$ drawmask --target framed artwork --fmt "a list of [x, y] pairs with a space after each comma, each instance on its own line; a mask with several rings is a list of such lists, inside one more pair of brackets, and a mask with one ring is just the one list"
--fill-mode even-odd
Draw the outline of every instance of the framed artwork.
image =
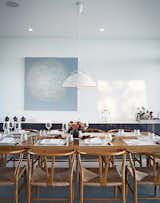
[[66, 87], [62, 87], [64, 80], [73, 72], [77, 71], [78, 67], [78, 58], [67, 58], [55, 57], [51, 58], [41, 57], [25, 57], [25, 75], [24, 82], [25, 80], [24, 89], [24, 110], [35, 110], [39, 111], [43, 110], [48, 111], [77, 111], [77, 88]]

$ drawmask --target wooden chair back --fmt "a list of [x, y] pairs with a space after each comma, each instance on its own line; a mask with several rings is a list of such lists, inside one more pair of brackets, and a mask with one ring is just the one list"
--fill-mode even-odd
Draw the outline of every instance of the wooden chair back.
[[[151, 179], [151, 182], [155, 182], [155, 184], [160, 184], [160, 164], [157, 164], [156, 161], [156, 155], [154, 154], [146, 153], [141, 154], [146, 156], [144, 156], [146, 159], [146, 166], [144, 167], [149, 168], [153, 169], [152, 170], [152, 174], [148, 174], [151, 175], [153, 176], [153, 179]], [[136, 181], [136, 175], [137, 169], [135, 165], [133, 155], [132, 153], [128, 153], [130, 166], [132, 171], [133, 177]]]
[[121, 160], [118, 163], [118, 164], [120, 167], [121, 175], [121, 179], [124, 184], [125, 178], [125, 168], [126, 156], [126, 152], [123, 150], [122, 152], [121, 150], [117, 151], [99, 151], [91, 152], [86, 150], [84, 151], [80, 151], [78, 157], [78, 161], [80, 172], [80, 176], [81, 174], [83, 178], [83, 171], [81, 163], [81, 155], [87, 155], [96, 156], [98, 157], [99, 169], [99, 183], [102, 185], [106, 185], [107, 183], [108, 178], [108, 174], [109, 168], [111, 168], [118, 167], [116, 163], [116, 161], [115, 160], [113, 165], [112, 160], [112, 158], [116, 159], [117, 156], [122, 156]]
[[106, 131], [100, 129], [94, 128], [88, 128], [84, 131], [89, 133], [91, 132], [98, 133], [102, 133]]
[[124, 130], [124, 132], [133, 132], [133, 130], [131, 129], [111, 129], [106, 132], [111, 133], [116, 133], [120, 131], [118, 130]]
[[[17, 179], [19, 175], [20, 171], [20, 169], [22, 166], [22, 162], [24, 154], [27, 151], [24, 149], [18, 149], [18, 147], [12, 148], [13, 147], [10, 147], [6, 148], [1, 148], [0, 151], [0, 155], [4, 156], [5, 158], [5, 160], [3, 162], [2, 167], [7, 167], [7, 162], [8, 164], [11, 160], [12, 161], [13, 167], [15, 171], [14, 173], [15, 175], [15, 179]], [[12, 160], [12, 156], [11, 157], [10, 159], [10, 156], [8, 160], [7, 155], [12, 155], [17, 156], [15, 155], [19, 155], [19, 158], [17, 160], [17, 165], [15, 165], [14, 161], [16, 160]], [[22, 167], [25, 168], [25, 166]]]
[[39, 130], [30, 128], [26, 128], [22, 129], [33, 133], [39, 133]]
[[[29, 180], [30, 182], [32, 172], [31, 167], [31, 157], [34, 158], [34, 155], [37, 159], [37, 155], [39, 158], [40, 156], [41, 164], [36, 165], [36, 167], [39, 167], [44, 170], [46, 178], [46, 182], [48, 186], [51, 185], [53, 185], [54, 181], [55, 166], [56, 158], [60, 157], [64, 157], [68, 158], [69, 167], [70, 173], [69, 171], [70, 177], [69, 176], [70, 180], [73, 178], [73, 171], [75, 156], [75, 152], [76, 151], [65, 148], [67, 149], [57, 149], [53, 150], [53, 148], [51, 149], [47, 149], [40, 148], [36, 149], [32, 149], [28, 151], [28, 166]], [[33, 164], [33, 159], [32, 162]]]
[[[1, 166], [3, 167], [7, 165], [6, 164], [10, 161], [12, 161], [13, 165], [14, 168], [15, 166], [15, 158], [18, 154], [19, 155], [18, 160], [17, 170], [16, 168], [15, 171], [16, 169], [18, 174], [22, 163], [22, 162], [24, 155], [24, 153], [27, 151], [24, 149], [20, 149], [17, 147], [9, 147], [7, 148], [1, 148], [0, 151], [0, 156], [2, 160]], [[14, 156], [10, 156], [8, 160], [8, 155], [12, 155]]]

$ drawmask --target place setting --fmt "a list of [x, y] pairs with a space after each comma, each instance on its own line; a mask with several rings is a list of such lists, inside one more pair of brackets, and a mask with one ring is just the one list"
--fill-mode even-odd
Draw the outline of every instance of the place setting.
[[9, 136], [1, 136], [0, 139], [0, 145], [17, 145], [21, 143], [21, 140], [22, 139], [18, 138], [11, 136], [7, 135]]
[[45, 146], [63, 146], [68, 144], [66, 139], [61, 139], [47, 138], [43, 138], [45, 139], [38, 140], [36, 144], [34, 145]]
[[109, 146], [113, 144], [111, 142], [112, 140], [111, 134], [97, 133], [82, 133], [82, 134], [79, 138], [79, 145], [82, 146], [88, 145], [93, 146]]
[[135, 139], [129, 139], [123, 141], [128, 145], [159, 145], [160, 143], [160, 138], [159, 136], [154, 134], [155, 133], [149, 132], [148, 131], [148, 135], [139, 134], [136, 138], [135, 136]]
[[41, 137], [42, 136], [38, 137], [36, 144], [35, 142], [36, 147], [37, 146], [62, 146], [66, 145], [64, 146], [68, 145], [69, 139], [68, 141], [68, 136], [65, 134], [61, 135], [63, 134], [54, 134], [54, 137], [53, 135], [49, 135]]

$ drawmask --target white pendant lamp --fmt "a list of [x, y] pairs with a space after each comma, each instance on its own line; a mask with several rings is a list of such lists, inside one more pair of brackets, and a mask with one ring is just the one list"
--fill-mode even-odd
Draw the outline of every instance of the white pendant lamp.
[[[80, 71], [76, 72], [75, 72], [70, 75], [67, 79], [65, 79], [62, 86], [65, 87], [95, 87], [96, 85], [96, 84], [92, 78], [88, 75], [82, 72], [78, 72]], [[83, 3], [81, 2], [76, 2], [76, 6], [78, 6], [78, 16], [81, 16], [83, 12]], [[78, 39], [79, 41], [79, 36]]]
[[80, 72], [77, 72], [72, 74], [64, 81], [63, 86], [64, 87], [95, 87], [96, 85], [96, 84], [91, 77], [84, 73]]

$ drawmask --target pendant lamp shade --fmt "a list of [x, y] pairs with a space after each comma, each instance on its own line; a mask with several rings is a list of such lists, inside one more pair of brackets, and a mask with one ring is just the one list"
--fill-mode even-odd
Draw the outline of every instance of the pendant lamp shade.
[[96, 85], [96, 84], [91, 77], [84, 73], [80, 72], [77, 72], [72, 74], [64, 81], [63, 86], [64, 87], [95, 87]]

